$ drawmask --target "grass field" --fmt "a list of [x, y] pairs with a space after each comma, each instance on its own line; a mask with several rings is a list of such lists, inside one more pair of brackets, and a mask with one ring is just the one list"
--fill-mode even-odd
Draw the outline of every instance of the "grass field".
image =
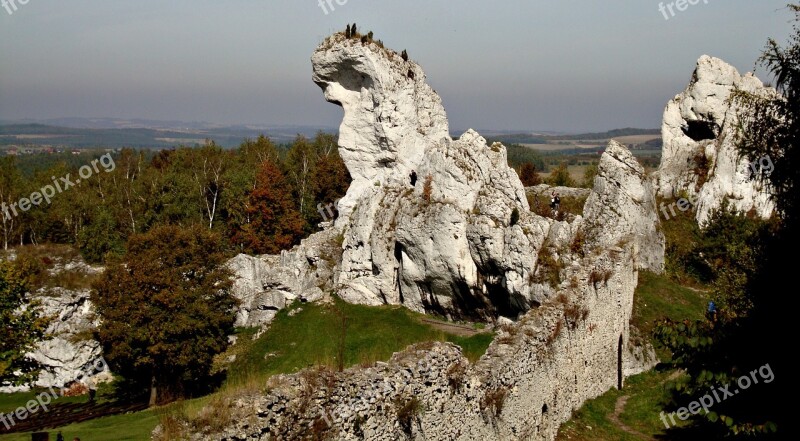
[[[254, 340], [257, 329], [239, 329], [237, 343], [226, 355], [236, 355], [236, 359], [229, 367], [227, 379], [218, 394], [234, 394], [241, 388], [263, 388], [268, 378], [275, 374], [292, 373], [308, 367], [324, 365], [335, 369], [338, 365], [338, 357], [343, 354], [344, 366], [367, 365], [380, 360], [388, 360], [394, 352], [400, 351], [414, 343], [428, 341], [449, 341], [462, 346], [465, 356], [474, 361], [482, 355], [494, 337], [493, 332], [482, 332], [468, 337], [449, 334], [421, 321], [424, 316], [397, 306], [369, 307], [336, 301], [333, 305], [315, 304], [295, 305], [280, 312], [266, 333]], [[178, 406], [191, 416], [213, 399], [212, 395], [157, 409], [130, 414], [108, 417], [51, 430], [51, 440], [60, 429], [67, 440], [79, 435], [83, 441], [96, 441], [149, 440], [151, 431], [159, 424], [160, 417]], [[27, 402], [34, 393], [0, 395], [0, 409], [10, 411]], [[0, 435], [0, 441], [30, 441], [30, 434]], [[346, 317], [346, 329], [342, 333], [342, 317]], [[82, 401], [85, 397], [62, 399]]]

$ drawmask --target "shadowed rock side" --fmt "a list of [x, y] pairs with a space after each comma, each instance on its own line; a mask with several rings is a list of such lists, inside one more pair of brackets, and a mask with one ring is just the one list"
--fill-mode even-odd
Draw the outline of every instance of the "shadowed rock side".
[[[298, 439], [328, 436], [332, 439], [412, 439], [445, 440], [554, 439], [557, 429], [583, 402], [621, 384], [625, 375], [650, 367], [654, 361], [629, 344], [629, 325], [639, 268], [662, 270], [664, 238], [659, 232], [654, 196], [641, 168], [625, 147], [612, 142], [601, 159], [597, 178], [582, 215], [569, 222], [559, 222], [530, 213], [521, 181], [507, 163], [504, 145], [491, 144], [471, 129], [455, 141], [446, 134], [447, 123], [438, 97], [423, 81], [422, 68], [375, 44], [349, 40], [339, 33], [327, 39], [313, 55], [314, 81], [324, 89], [326, 98], [345, 108], [340, 143], [343, 158], [356, 182], [347, 193], [344, 213], [331, 228], [313, 236], [280, 257], [240, 258], [244, 287], [250, 290], [269, 287], [300, 297], [330, 289], [348, 301], [369, 304], [400, 304], [418, 311], [491, 320], [503, 315], [518, 321], [500, 326], [497, 337], [481, 360], [471, 365], [454, 345], [422, 343], [396, 355], [388, 362], [341, 372], [310, 371], [272, 378], [268, 389], [243, 394], [220, 411], [232, 414], [232, 424], [220, 430], [198, 428], [192, 439]], [[408, 176], [413, 169], [419, 178], [412, 188]], [[258, 274], [256, 283], [249, 283], [245, 273]], [[512, 224], [512, 211], [516, 209], [520, 218]]]
[[[686, 89], [669, 102], [665, 110], [662, 127], [663, 149], [661, 164], [654, 177], [657, 195], [671, 200], [682, 197], [694, 199], [697, 220], [701, 225], [707, 221], [712, 211], [720, 207], [726, 198], [736, 210], [743, 212], [754, 211], [759, 217], [769, 217], [774, 209], [768, 191], [761, 182], [751, 177], [749, 161], [740, 157], [735, 146], [737, 118], [737, 109], [729, 101], [731, 94], [737, 89], [763, 96], [774, 96], [776, 90], [764, 86], [761, 81], [750, 73], [741, 76], [735, 68], [717, 58], [704, 56], [699, 59], [691, 80]], [[666, 216], [673, 216], [668, 210]]]

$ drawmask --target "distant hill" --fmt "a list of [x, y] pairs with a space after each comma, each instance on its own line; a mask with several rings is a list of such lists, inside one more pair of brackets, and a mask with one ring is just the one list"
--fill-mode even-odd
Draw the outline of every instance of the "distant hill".
[[[289, 143], [299, 134], [311, 138], [318, 132], [337, 133], [337, 129], [333, 127], [309, 126], [225, 125], [203, 122], [162, 121], [139, 119], [92, 118], [58, 118], [60, 119], [37, 120], [0, 121], [0, 146], [31, 146], [67, 149], [116, 148], [129, 147], [143, 149], [160, 149], [201, 144], [208, 138], [226, 148], [238, 147], [244, 139], [257, 137], [263, 133], [277, 143]], [[660, 149], [660, 139], [651, 139], [647, 137], [660, 137], [660, 129], [624, 128], [595, 133], [569, 134], [543, 131], [526, 133], [510, 131], [484, 130], [479, 132], [492, 142], [499, 141], [505, 144], [556, 146], [560, 149], [586, 148], [589, 143], [599, 146], [609, 139], [627, 137], [621, 140], [632, 148]], [[633, 137], [642, 137], [642, 139], [629, 139]]]
[[604, 149], [609, 139], [615, 139], [633, 150], [661, 150], [661, 129], [648, 129], [624, 128], [611, 130], [605, 132], [570, 134], [538, 133], [499, 133], [486, 137], [491, 141], [499, 141], [507, 145], [516, 144], [543, 151], [558, 151], [563, 152], [571, 150], [579, 151], [589, 149]]
[[291, 141], [299, 134], [312, 138], [318, 131], [337, 132], [331, 127], [291, 126], [258, 127], [240, 125], [234, 126], [223, 126], [203, 123], [161, 122], [142, 120], [86, 119], [72, 118], [56, 120], [65, 125], [53, 125], [40, 123], [0, 122], [0, 146], [28, 146], [87, 149], [92, 148], [117, 148], [128, 147], [144, 149], [157, 149], [170, 148], [181, 145], [192, 146], [203, 143], [207, 138], [224, 147], [237, 147], [245, 138], [256, 138], [263, 133], [277, 143], [286, 143]]
[[546, 139], [553, 140], [602, 140], [616, 138], [625, 136], [646, 135], [661, 135], [661, 129], [647, 129], [627, 128], [610, 130], [605, 132], [589, 133], [570, 135], [544, 136]]

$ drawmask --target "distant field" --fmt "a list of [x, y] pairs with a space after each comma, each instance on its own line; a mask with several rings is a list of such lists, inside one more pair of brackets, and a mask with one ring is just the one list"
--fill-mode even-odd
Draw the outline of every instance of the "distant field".
[[615, 137], [611, 138], [621, 143], [628, 144], [641, 144], [652, 140], [661, 138], [661, 134], [657, 135], [634, 135]]
[[589, 150], [598, 148], [602, 145], [604, 146], [606, 143], [597, 142], [599, 143], [586, 145], [566, 144], [520, 144], [526, 147], [536, 150], [545, 151], [553, 151], [568, 150], [578, 148], [586, 149]]
[[[568, 165], [568, 171], [571, 177], [576, 183], [577, 185], [581, 185], [584, 179], [585, 170], [590, 167], [587, 165]], [[548, 178], [552, 173], [551, 169], [551, 173], [547, 173], [542, 175], [543, 178]]]
[[576, 149], [576, 148], [589, 150], [593, 149], [604, 148], [608, 143], [611, 138], [627, 146], [633, 145], [636, 146], [642, 145], [650, 141], [659, 139], [662, 135], [652, 134], [644, 134], [642, 135], [629, 135], [603, 139], [593, 139], [589, 140], [583, 139], [563, 139], [550, 141], [545, 144], [535, 144], [527, 143], [519, 145], [542, 151], [554, 151]]

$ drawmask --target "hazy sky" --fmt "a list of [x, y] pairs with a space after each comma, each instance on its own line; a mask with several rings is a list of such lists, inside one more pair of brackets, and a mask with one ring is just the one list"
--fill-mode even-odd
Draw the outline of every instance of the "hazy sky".
[[792, 14], [784, 7], [790, 0], [702, 0], [666, 20], [656, 0], [449, 0], [337, 0], [327, 15], [315, 0], [29, 0], [24, 6], [16, 0], [17, 10], [10, 14], [0, 6], [0, 119], [75, 117], [117, 117], [233, 123], [318, 125], [339, 126], [341, 109], [324, 101], [320, 89], [311, 81], [310, 54], [325, 36], [355, 20], [362, 31], [370, 29], [391, 48], [404, 49], [426, 70], [430, 82], [443, 98], [453, 128], [555, 130], [567, 131], [600, 130], [623, 127], [659, 127], [664, 104], [687, 85], [696, 60], [703, 54], [718, 56], [743, 71], [751, 71], [769, 36], [784, 42], [790, 31]]

